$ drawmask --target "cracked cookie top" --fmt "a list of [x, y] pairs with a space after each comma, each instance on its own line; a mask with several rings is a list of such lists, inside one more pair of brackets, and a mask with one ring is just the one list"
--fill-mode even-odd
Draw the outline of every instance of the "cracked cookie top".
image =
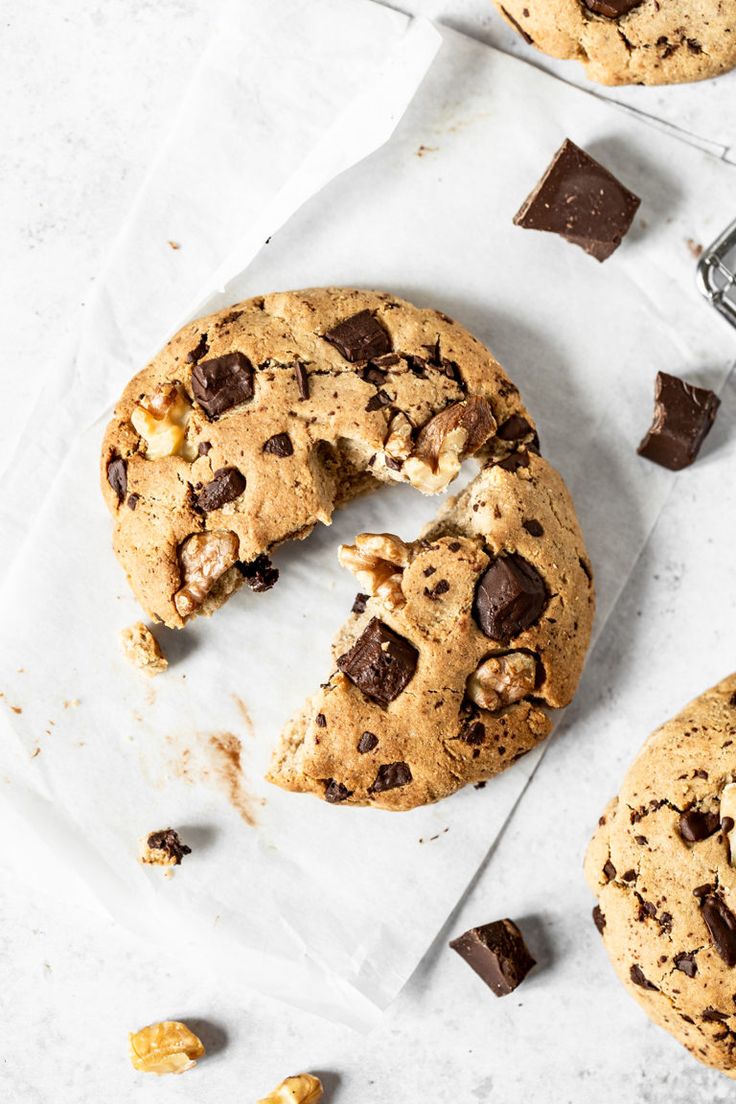
[[736, 675], [730, 676], [695, 700], [651, 735], [626, 775], [618, 796], [607, 807], [587, 851], [585, 866], [587, 879], [598, 900], [593, 917], [619, 977], [653, 1020], [671, 1033], [699, 1060], [736, 1078], [736, 834]]

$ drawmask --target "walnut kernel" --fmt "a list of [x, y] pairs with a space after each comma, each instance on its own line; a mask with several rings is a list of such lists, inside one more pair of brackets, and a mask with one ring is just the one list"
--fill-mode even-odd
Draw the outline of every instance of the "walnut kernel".
[[404, 461], [403, 469], [410, 482], [420, 490], [429, 494], [439, 493], [458, 475], [463, 458], [478, 451], [495, 429], [496, 424], [489, 401], [480, 397], [472, 397], [464, 401], [452, 404], [431, 419], [421, 428], [413, 455]]
[[319, 1104], [323, 1096], [323, 1087], [319, 1078], [310, 1074], [300, 1074], [288, 1077], [266, 1097], [261, 1099], [257, 1104]]
[[137, 1070], [159, 1074], [180, 1073], [193, 1067], [198, 1059], [205, 1055], [205, 1048], [200, 1040], [185, 1024], [174, 1021], [165, 1021], [147, 1026], [138, 1031], [129, 1035], [129, 1053], [132, 1065]]
[[406, 601], [401, 586], [403, 570], [409, 564], [409, 547], [397, 536], [390, 534], [374, 534], [364, 533], [358, 535], [354, 545], [341, 545], [338, 551], [339, 563], [353, 572], [361, 585], [373, 596], [383, 599], [390, 609], [402, 608]]
[[179, 549], [179, 557], [182, 573], [182, 586], [174, 596], [174, 604], [179, 614], [184, 617], [190, 616], [202, 603], [220, 577], [236, 562], [239, 542], [235, 533], [228, 531], [209, 531], [192, 535], [183, 542]]
[[154, 394], [135, 405], [131, 417], [131, 422], [136, 430], [146, 443], [146, 458], [153, 460], [172, 455], [179, 455], [190, 461], [196, 458], [197, 450], [187, 439], [187, 431], [192, 408], [187, 398], [176, 383], [162, 386]]
[[491, 657], [483, 662], [468, 679], [466, 690], [468, 697], [479, 707], [492, 712], [519, 700], [534, 690], [536, 679], [536, 661], [534, 657], [524, 652], [512, 652], [505, 655]]

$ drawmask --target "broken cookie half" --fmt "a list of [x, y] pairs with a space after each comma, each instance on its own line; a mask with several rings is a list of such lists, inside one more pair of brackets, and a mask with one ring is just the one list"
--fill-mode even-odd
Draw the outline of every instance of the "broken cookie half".
[[401, 811], [438, 800], [470, 783], [486, 780], [512, 764], [547, 736], [552, 726], [549, 710], [566, 706], [575, 692], [589, 642], [594, 609], [592, 574], [571, 499], [559, 474], [536, 452], [524, 447], [505, 460], [487, 465], [457, 498], [451, 499], [420, 539], [407, 544], [392, 534], [363, 534], [339, 552], [341, 562], [356, 574], [362, 594], [334, 644], [334, 670], [326, 683], [285, 728], [268, 778], [285, 789], [312, 793], [335, 805], [368, 805]]

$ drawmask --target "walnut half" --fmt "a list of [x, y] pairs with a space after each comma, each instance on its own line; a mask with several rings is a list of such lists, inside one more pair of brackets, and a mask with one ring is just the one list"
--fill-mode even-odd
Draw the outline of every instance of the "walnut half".
[[495, 430], [496, 424], [489, 401], [481, 397], [471, 397], [464, 401], [452, 404], [431, 419], [421, 429], [412, 455], [404, 461], [403, 470], [410, 482], [424, 493], [433, 494], [441, 492], [459, 473], [462, 458], [478, 451]]
[[129, 1052], [131, 1062], [135, 1069], [160, 1075], [170, 1073], [180, 1073], [193, 1067], [198, 1059], [205, 1055], [205, 1048], [201, 1041], [185, 1024], [175, 1021], [166, 1021], [149, 1025], [136, 1032], [129, 1035]]
[[153, 460], [172, 455], [181, 456], [190, 461], [195, 459], [197, 454], [196, 448], [187, 439], [187, 431], [192, 408], [186, 396], [176, 383], [161, 386], [158, 390], [135, 405], [131, 417], [131, 423], [146, 444], [146, 459]]
[[338, 551], [339, 563], [354, 573], [362, 586], [373, 596], [381, 598], [390, 609], [400, 609], [407, 603], [401, 587], [403, 570], [409, 564], [409, 547], [397, 536], [390, 534], [374, 534], [364, 533], [358, 535], [354, 545], [341, 545]]
[[300, 1074], [288, 1077], [266, 1097], [261, 1099], [257, 1104], [319, 1104], [323, 1096], [323, 1087], [319, 1078], [310, 1074]]
[[466, 690], [468, 697], [480, 708], [493, 712], [522, 699], [534, 690], [536, 682], [536, 658], [524, 652], [512, 652], [505, 655], [491, 657], [483, 662], [468, 679]]
[[180, 546], [179, 553], [183, 585], [174, 596], [174, 604], [181, 617], [188, 617], [200, 606], [219, 578], [236, 563], [239, 544], [237, 535], [229, 531], [210, 531], [189, 536]]

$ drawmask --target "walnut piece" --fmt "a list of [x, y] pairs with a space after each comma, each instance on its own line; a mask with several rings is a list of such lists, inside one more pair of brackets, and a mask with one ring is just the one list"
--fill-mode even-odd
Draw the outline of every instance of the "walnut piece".
[[431, 419], [421, 429], [412, 455], [404, 461], [403, 471], [413, 485], [426, 494], [438, 494], [458, 475], [463, 458], [476, 452], [494, 432], [496, 424], [490, 403], [482, 397], [472, 397], [464, 401], [452, 404]]
[[323, 1087], [319, 1078], [310, 1074], [300, 1074], [288, 1077], [266, 1097], [261, 1099], [257, 1104], [319, 1104], [323, 1096]]
[[179, 549], [179, 557], [182, 574], [182, 586], [174, 596], [174, 604], [179, 614], [184, 617], [190, 616], [202, 603], [219, 578], [236, 562], [239, 542], [235, 533], [228, 531], [212, 531], [192, 535], [182, 543]]
[[[728, 842], [730, 863], [734, 864], [736, 856], [736, 783], [727, 783], [721, 792], [720, 805], [720, 818], [724, 834]], [[730, 821], [730, 827], [723, 822]]]
[[378, 460], [391, 478], [402, 482], [405, 478], [401, 470], [403, 464], [409, 457], [413, 448], [412, 436], [413, 426], [408, 417], [402, 412], [398, 412], [392, 418], [388, 428], [388, 434], [384, 443], [383, 449], [378, 455]]
[[193, 1067], [198, 1059], [205, 1055], [205, 1048], [200, 1040], [185, 1024], [174, 1021], [166, 1021], [147, 1026], [138, 1031], [129, 1035], [129, 1051], [131, 1062], [135, 1069], [160, 1075], [168, 1073], [180, 1073]]
[[381, 534], [361, 533], [357, 537], [354, 545], [341, 545], [338, 551], [339, 563], [354, 573], [359, 582], [372, 596], [381, 598], [390, 609], [400, 609], [407, 603], [401, 587], [403, 571], [409, 562], [409, 547], [397, 536], [385, 533]]
[[167, 828], [149, 833], [142, 841], [140, 859], [143, 864], [157, 865], [169, 867], [181, 864], [182, 858], [191, 853], [191, 848], [182, 842], [177, 832], [172, 828]]
[[131, 422], [138, 433], [146, 443], [146, 456], [150, 461], [172, 455], [177, 455], [191, 461], [197, 457], [196, 447], [187, 440], [187, 431], [192, 409], [187, 397], [176, 383], [162, 386], [150, 396], [135, 405], [131, 417]]
[[149, 677], [153, 677], [168, 669], [168, 663], [157, 641], [148, 627], [143, 622], [137, 622], [122, 631], [121, 636], [122, 647], [126, 658], [130, 663]]
[[466, 690], [468, 697], [479, 707], [492, 712], [523, 698], [535, 689], [536, 677], [536, 661], [534, 657], [524, 652], [512, 652], [505, 655], [491, 657], [483, 662], [468, 679]]

